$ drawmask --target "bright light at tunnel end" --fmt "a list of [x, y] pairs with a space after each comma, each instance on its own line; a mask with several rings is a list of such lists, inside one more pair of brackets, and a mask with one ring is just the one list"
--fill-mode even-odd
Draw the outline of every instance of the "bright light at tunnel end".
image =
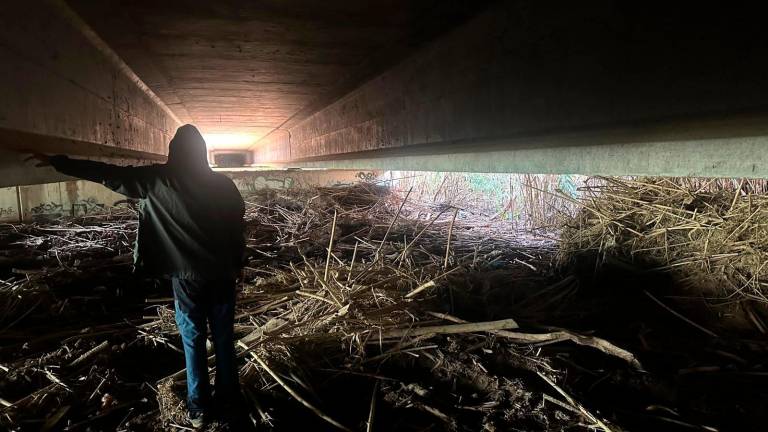
[[222, 133], [214, 133], [210, 134], [203, 134], [203, 137], [207, 145], [208, 150], [243, 150], [248, 148], [254, 144], [256, 140], [256, 137], [250, 134]]

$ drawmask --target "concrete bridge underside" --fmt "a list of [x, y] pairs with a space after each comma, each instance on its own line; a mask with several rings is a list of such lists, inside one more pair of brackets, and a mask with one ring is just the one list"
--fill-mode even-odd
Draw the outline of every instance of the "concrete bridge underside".
[[316, 1], [136, 1], [43, 0], [3, 4], [0, 26], [0, 187], [58, 180], [56, 173], [28, 169], [13, 150], [23, 149], [111, 159], [132, 163], [162, 160], [175, 127], [192, 122], [208, 133], [245, 136], [222, 150], [249, 151], [257, 164], [366, 169], [449, 170], [453, 171], [768, 177], [768, 121], [768, 38], [755, 5], [719, 7], [687, 2], [533, 1], [449, 2], [433, 0]]

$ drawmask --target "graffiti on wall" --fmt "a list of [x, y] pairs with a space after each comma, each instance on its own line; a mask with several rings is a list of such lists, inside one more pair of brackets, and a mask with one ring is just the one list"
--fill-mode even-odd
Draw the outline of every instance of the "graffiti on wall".
[[29, 212], [33, 219], [45, 219], [58, 218], [64, 216], [79, 216], [97, 213], [102, 213], [107, 211], [107, 206], [95, 197], [88, 197], [72, 204], [71, 208], [65, 209], [64, 204], [53, 202], [54, 201], [41, 203], [31, 208]]
[[42, 203], [30, 209], [30, 213], [34, 216], [61, 216], [64, 212], [62, 204], [53, 202], [48, 202], [46, 203]]
[[238, 189], [242, 191], [253, 192], [265, 189], [275, 189], [279, 190], [316, 185], [330, 186], [333, 185], [350, 184], [358, 181], [371, 182], [375, 181], [377, 178], [376, 172], [370, 171], [359, 171], [353, 174], [353, 172], [343, 173], [323, 173], [325, 172], [318, 173], [306, 172], [299, 174], [295, 177], [286, 175], [254, 175], [233, 177], [233, 180]]
[[291, 177], [276, 177], [257, 176], [253, 177], [241, 178], [234, 179], [236, 185], [238, 189], [252, 192], [264, 189], [289, 189], [295, 186], [295, 180]]
[[371, 182], [375, 180], [376, 176], [374, 172], [369, 172], [361, 171], [357, 173], [355, 177], [360, 180], [367, 182]]
[[8, 218], [16, 215], [16, 209], [12, 207], [8, 206], [10, 207], [4, 208], [0, 207], [0, 219]]
[[83, 200], [78, 201], [72, 205], [72, 212], [73, 216], [86, 215], [96, 213], [104, 213], [107, 209], [106, 205], [100, 202], [94, 197], [90, 197]]

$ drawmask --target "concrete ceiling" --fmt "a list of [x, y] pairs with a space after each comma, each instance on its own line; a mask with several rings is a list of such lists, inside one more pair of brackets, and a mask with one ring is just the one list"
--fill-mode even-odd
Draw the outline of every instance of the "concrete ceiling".
[[[194, 123], [206, 134], [218, 134], [219, 147], [247, 149], [272, 130], [286, 128], [326, 106], [365, 81], [406, 57], [417, 48], [472, 16], [488, 3], [438, 0], [332, 0], [328, 1], [304, 0], [220, 1], [186, 0], [157, 1], [153, 0], [67, 0], [68, 4], [107, 42], [138, 75], [174, 112], [183, 122]], [[231, 135], [241, 135], [236, 139], [228, 140]]]

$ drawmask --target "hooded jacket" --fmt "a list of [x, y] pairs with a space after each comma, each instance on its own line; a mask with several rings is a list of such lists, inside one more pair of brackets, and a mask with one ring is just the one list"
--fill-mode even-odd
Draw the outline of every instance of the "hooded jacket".
[[139, 230], [134, 252], [134, 265], [151, 275], [174, 277], [184, 279], [233, 279], [239, 272], [244, 249], [244, 201], [231, 179], [221, 174], [213, 172], [208, 164], [205, 141], [193, 125], [184, 125], [178, 129], [170, 144], [167, 163], [135, 167], [124, 167], [92, 161], [71, 159], [65, 156], [51, 156], [51, 166], [65, 174], [100, 183], [117, 192], [139, 200]]

